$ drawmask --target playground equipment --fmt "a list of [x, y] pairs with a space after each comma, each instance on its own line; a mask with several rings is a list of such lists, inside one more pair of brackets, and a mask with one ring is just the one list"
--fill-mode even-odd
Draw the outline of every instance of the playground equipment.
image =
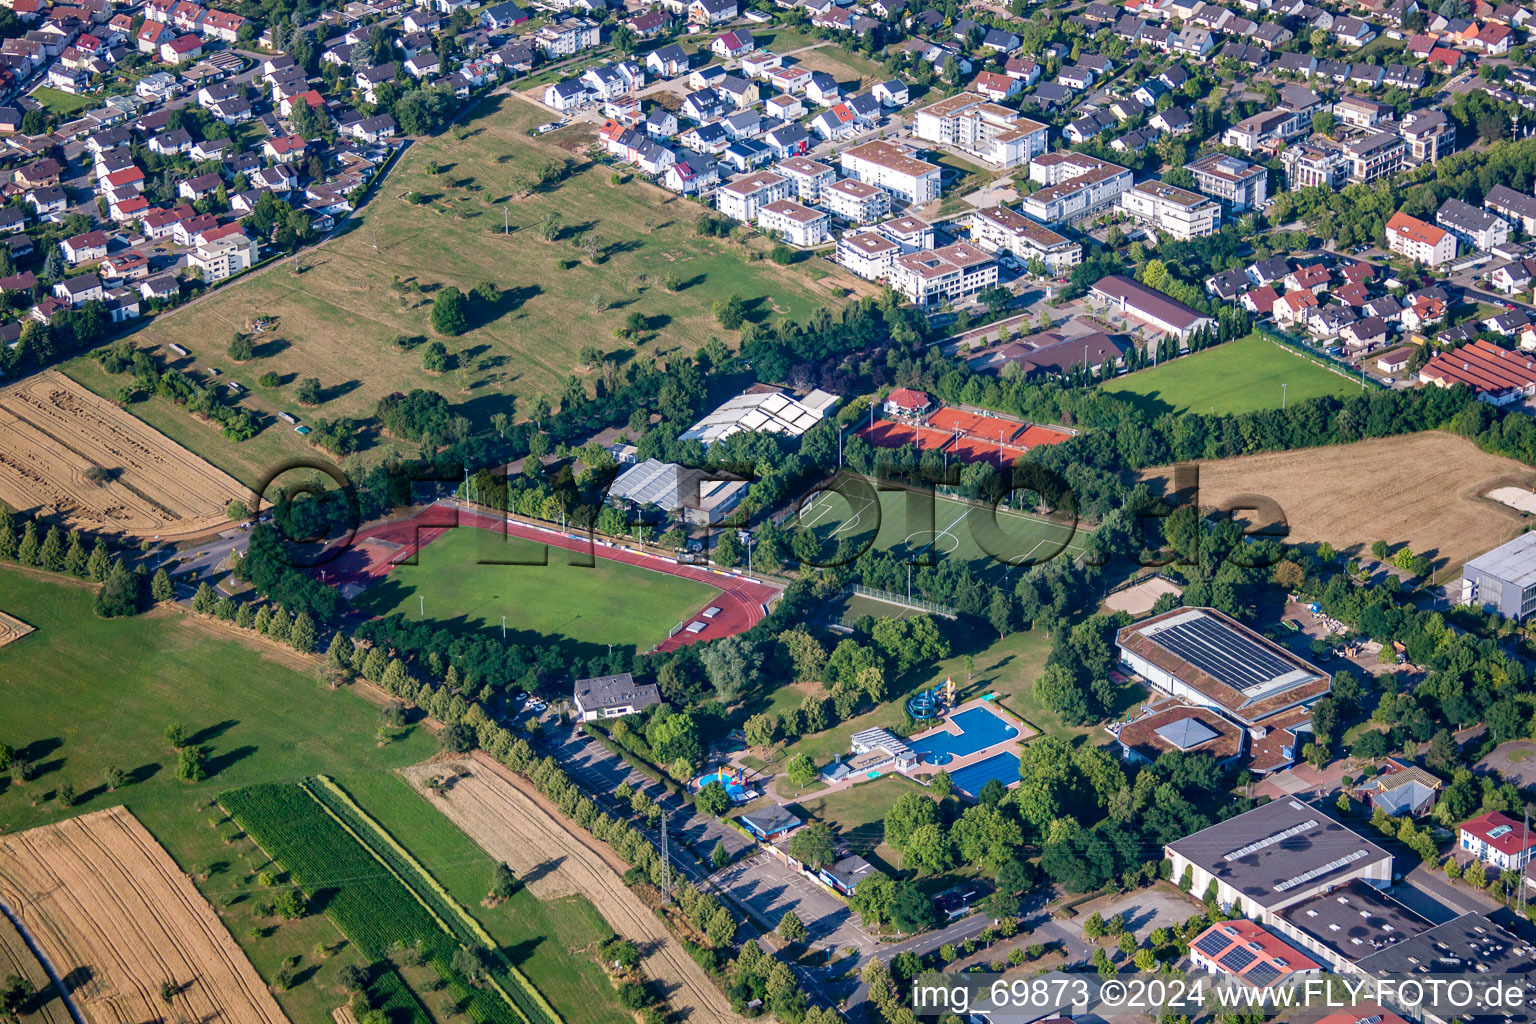
[[711, 782], [720, 782], [733, 803], [742, 803], [750, 799], [743, 769], [738, 767], [734, 769], [722, 768], [714, 772], [702, 775], [693, 781], [693, 789], [695, 793]]
[[914, 720], [925, 721], [939, 716], [945, 708], [953, 706], [954, 698], [954, 686], [952, 678], [947, 678], [944, 682], [928, 690], [922, 691], [909, 698], [906, 704], [907, 711]]

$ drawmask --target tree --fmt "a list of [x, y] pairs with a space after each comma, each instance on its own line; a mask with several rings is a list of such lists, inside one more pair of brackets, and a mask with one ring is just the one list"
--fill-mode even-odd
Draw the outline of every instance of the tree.
[[296, 386], [295, 393], [296, 400], [302, 405], [312, 407], [320, 404], [322, 400], [322, 391], [321, 384], [318, 378], [308, 377], [300, 380]]
[[904, 853], [909, 839], [916, 830], [926, 825], [937, 824], [940, 819], [938, 805], [933, 799], [921, 793], [907, 792], [898, 798], [884, 819], [884, 837], [887, 844], [900, 853]]
[[717, 300], [713, 305], [713, 312], [717, 320], [722, 327], [729, 330], [736, 330], [741, 328], [745, 320], [745, 306], [742, 299], [738, 296], [733, 295], [729, 299]]
[[835, 862], [835, 840], [831, 827], [824, 822], [810, 822], [792, 833], [789, 844], [789, 854], [815, 872]]
[[712, 869], [717, 871], [726, 866], [729, 862], [730, 856], [723, 843], [724, 842], [717, 842], [712, 850], [710, 860]]
[[779, 936], [787, 942], [792, 944], [804, 942], [807, 937], [807, 930], [805, 925], [792, 909], [783, 915], [777, 929]]
[[716, 817], [724, 815], [730, 809], [730, 800], [728, 792], [719, 780], [711, 780], [699, 789], [695, 797], [695, 805], [701, 813]]
[[904, 879], [893, 883], [888, 911], [891, 922], [902, 932], [914, 932], [923, 930], [932, 925], [935, 915], [932, 901], [913, 881]]
[[706, 673], [720, 700], [729, 703], [756, 684], [762, 674], [755, 643], [744, 635], [735, 635], [707, 645], [700, 658]]
[[233, 337], [228, 347], [227, 353], [230, 359], [240, 363], [250, 360], [254, 354], [254, 344], [250, 336], [241, 332], [236, 332]]
[[301, 611], [295, 617], [289, 631], [288, 643], [297, 652], [306, 654], [314, 652], [318, 637], [315, 623], [308, 613]]
[[140, 601], [140, 578], [129, 570], [121, 559], [116, 559], [95, 599], [95, 612], [103, 618], [131, 616], [138, 613]]
[[172, 722], [165, 727], [164, 738], [173, 749], [178, 751], [186, 747], [188, 743], [188, 733], [184, 724], [180, 722]]
[[777, 737], [778, 723], [777, 717], [766, 713], [760, 712], [748, 717], [743, 726], [745, 742], [751, 747], [765, 747], [773, 743]]
[[15, 974], [7, 975], [0, 989], [0, 1013], [12, 1018], [19, 1018], [23, 1011], [27, 1009], [33, 999], [34, 991], [32, 983], [27, 979]]
[[161, 567], [154, 574], [151, 581], [151, 597], [158, 603], [170, 600], [174, 597], [174, 586], [168, 573], [165, 568]]
[[819, 774], [814, 760], [808, 755], [802, 753], [792, 758], [786, 768], [786, 774], [791, 783], [799, 790], [803, 790], [812, 784]]
[[713, 554], [713, 560], [716, 565], [729, 568], [741, 564], [744, 557], [744, 549], [734, 529], [726, 529], [719, 536], [716, 542]]
[[109, 791], [115, 791], [123, 786], [127, 780], [127, 773], [115, 766], [109, 766], [103, 770], [103, 780], [106, 787]]
[[450, 285], [443, 288], [433, 302], [430, 317], [431, 326], [439, 333], [450, 336], [460, 335], [468, 329], [467, 304], [463, 295], [458, 288]]
[[206, 762], [207, 758], [206, 750], [201, 745], [183, 747], [178, 753], [175, 774], [178, 779], [188, 782], [198, 782], [204, 780], [207, 776]]
[[953, 846], [949, 836], [939, 823], [924, 824], [914, 830], [907, 838], [903, 855], [904, 860], [909, 857], [919, 872], [937, 874], [953, 866]]

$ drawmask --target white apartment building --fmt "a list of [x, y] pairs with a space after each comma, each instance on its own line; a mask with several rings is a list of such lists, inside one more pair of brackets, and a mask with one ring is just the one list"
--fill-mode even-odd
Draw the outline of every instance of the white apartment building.
[[1025, 197], [1020, 208], [1024, 214], [1046, 225], [1055, 225], [1094, 215], [1114, 205], [1121, 194], [1133, 184], [1133, 175], [1128, 169], [1088, 155], [1069, 151], [1060, 151], [1041, 155], [1030, 162], [1030, 176], [1033, 181], [1046, 186]]
[[852, 273], [867, 280], [877, 280], [889, 276], [895, 258], [902, 253], [902, 247], [878, 231], [847, 231], [839, 238], [836, 253], [836, 260]]
[[895, 258], [889, 271], [889, 281], [894, 290], [919, 307], [926, 308], [960, 300], [998, 284], [998, 267], [992, 256], [970, 243], [960, 242], [938, 249], [912, 253]]
[[1182, 241], [1213, 234], [1220, 228], [1221, 206], [1210, 198], [1158, 181], [1146, 181], [1120, 194], [1119, 206], [1139, 223]]
[[755, 222], [759, 211], [763, 207], [788, 197], [791, 191], [789, 179], [773, 172], [761, 171], [733, 181], [719, 189], [717, 196], [717, 208], [722, 214], [747, 223]]
[[791, 181], [793, 195], [802, 203], [814, 204], [819, 202], [824, 188], [837, 180], [836, 171], [827, 164], [804, 157], [794, 157], [777, 163], [775, 171]]
[[1401, 170], [1404, 165], [1407, 151], [1406, 143], [1397, 135], [1390, 132], [1382, 132], [1345, 144], [1344, 151], [1349, 168], [1349, 177], [1352, 182], [1368, 183]]
[[874, 223], [890, 212], [890, 194], [879, 187], [850, 178], [837, 181], [822, 190], [820, 205], [833, 215], [847, 222], [860, 225]]
[[830, 239], [830, 217], [824, 212], [811, 208], [793, 200], [781, 199], [763, 206], [759, 211], [756, 222], [759, 227], [783, 239], [790, 244], [802, 247], [812, 247], [823, 244]]
[[999, 206], [973, 212], [970, 222], [972, 242], [989, 252], [1006, 251], [1025, 263], [1038, 258], [1053, 273], [1064, 271], [1081, 261], [1081, 245], [1007, 207]]
[[1450, 232], [1417, 219], [1399, 211], [1390, 218], [1385, 229], [1389, 249], [1408, 258], [1432, 267], [1448, 262], [1456, 256], [1457, 237]]
[[939, 198], [941, 191], [940, 167], [916, 158], [904, 148], [882, 140], [876, 140], [845, 150], [840, 157], [840, 166], [845, 175], [882, 188], [909, 203], [920, 205]]
[[1348, 159], [1339, 146], [1328, 144], [1315, 144], [1308, 142], [1290, 146], [1282, 153], [1281, 160], [1285, 172], [1287, 189], [1292, 190], [1309, 187], [1336, 187], [1344, 180], [1348, 170]]
[[1194, 175], [1199, 191], [1219, 201], [1225, 209], [1235, 212], [1243, 212], [1262, 208], [1267, 197], [1268, 169], [1248, 161], [1222, 153], [1212, 153], [1185, 166]]
[[213, 282], [222, 280], [249, 269], [257, 261], [258, 247], [255, 241], [243, 233], [236, 233], [221, 237], [198, 248], [186, 258], [189, 265], [201, 269], [204, 281]]
[[1018, 111], [990, 102], [975, 94], [960, 94], [940, 101], [918, 111], [915, 130], [916, 137], [935, 144], [960, 149], [1002, 169], [1019, 166], [1048, 150], [1048, 126], [1023, 116]]

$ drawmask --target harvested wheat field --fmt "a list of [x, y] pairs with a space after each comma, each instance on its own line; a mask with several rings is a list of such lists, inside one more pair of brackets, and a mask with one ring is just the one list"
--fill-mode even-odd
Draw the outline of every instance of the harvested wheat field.
[[0, 912], [0, 978], [21, 977], [30, 984], [33, 993], [16, 1018], [17, 1024], [72, 1024], [72, 1018], [57, 989], [43, 967], [9, 919]]
[[20, 639], [33, 631], [35, 627], [0, 610], [0, 648]]
[[[401, 770], [410, 783], [489, 854], [512, 867], [520, 875], [537, 868], [546, 876], [529, 884], [535, 895], [579, 892], [587, 897], [616, 933], [635, 941], [642, 951], [645, 973], [664, 988], [667, 999], [691, 1024], [745, 1024], [668, 929], [622, 881], [619, 868], [604, 845], [551, 812], [533, 789], [511, 772], [478, 751], [468, 758], [424, 763]], [[462, 775], [441, 796], [430, 791], [427, 783], [454, 770]]]
[[15, 509], [58, 517], [73, 527], [136, 536], [182, 537], [208, 531], [226, 522], [226, 508], [232, 500], [250, 496], [234, 479], [122, 409], [56, 371], [49, 370], [0, 390], [0, 499]]
[[[1291, 542], [1328, 542], [1341, 551], [1358, 554], [1380, 539], [1430, 557], [1436, 577], [1520, 533], [1524, 516], [1485, 496], [1500, 485], [1531, 485], [1536, 473], [1517, 461], [1485, 453], [1469, 440], [1437, 431], [1357, 442], [1353, 444], [1264, 454], [1200, 463], [1200, 505], [1208, 507], [1222, 504], [1239, 495], [1263, 495], [1277, 502], [1285, 517]], [[1168, 481], [1172, 468], [1162, 467], [1142, 473], [1142, 479]]]
[[168, 981], [179, 988], [172, 1007], [174, 1017], [209, 1024], [284, 1024], [287, 1018], [206, 900], [149, 833], [125, 808], [117, 807], [0, 838], [0, 903], [24, 928], [60, 976], [89, 978], [74, 989], [74, 998], [93, 1024], [142, 1024], [169, 1016], [160, 989]]

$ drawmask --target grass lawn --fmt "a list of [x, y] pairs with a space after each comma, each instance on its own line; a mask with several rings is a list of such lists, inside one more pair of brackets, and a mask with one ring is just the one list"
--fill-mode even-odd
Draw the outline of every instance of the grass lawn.
[[[256, 483], [279, 456], [313, 452], [275, 413], [286, 409], [304, 417], [371, 417], [379, 397], [396, 390], [427, 386], [443, 393], [482, 431], [496, 412], [514, 411], [511, 400], [542, 394], [556, 398], [573, 372], [593, 387], [605, 370], [581, 368], [576, 355], [588, 344], [603, 350], [610, 370], [693, 350], [714, 336], [735, 344], [738, 333], [722, 329], [711, 311], [716, 300], [742, 296], [753, 320], [782, 317], [803, 320], [820, 307], [838, 308], [861, 283], [843, 272], [812, 274], [803, 266], [780, 266], [762, 257], [773, 243], [754, 234], [740, 242], [701, 237], [695, 232], [703, 207], [590, 158], [593, 126], [579, 123], [541, 137], [528, 134], [550, 114], [519, 95], [486, 98], [465, 127], [412, 143], [375, 197], [336, 236], [305, 258], [302, 275], [287, 260], [149, 325], [135, 336], [141, 346], [185, 346], [199, 367], [215, 366], [250, 390], [242, 403], [269, 422], [260, 437], [236, 447], [205, 426], [184, 427], [178, 434], [193, 449], [247, 483]], [[448, 284], [467, 292], [485, 280], [499, 285], [503, 296], [491, 306], [475, 303], [467, 333], [444, 340], [464, 371], [428, 376], [421, 367], [433, 292]], [[237, 366], [224, 355], [231, 336], [259, 316], [276, 317], [275, 328], [258, 338], [258, 358]], [[531, 182], [544, 165], [567, 159], [574, 170], [559, 184], [513, 199], [515, 182]], [[66, 368], [83, 383], [110, 396], [120, 382], [83, 357]], [[301, 410], [293, 400], [294, 383], [317, 376], [329, 397], [317, 410]], [[158, 427], [187, 415], [154, 398], [135, 410]], [[638, 345], [615, 338], [615, 330], [638, 312], [648, 325]], [[595, 266], [574, 242], [585, 234], [600, 235], [604, 246]], [[363, 459], [380, 459], [396, 446], [369, 435]], [[551, 213], [560, 219], [557, 239], [546, 242], [541, 227]], [[255, 380], [270, 371], [283, 381], [277, 389], [258, 389]], [[400, 337], [417, 340], [409, 350], [395, 345]], [[405, 200], [410, 192], [426, 197], [420, 205]], [[675, 276], [679, 291], [664, 287]]]
[[[330, 773], [415, 853], [482, 922], [570, 1024], [598, 1024], [619, 1016], [610, 987], [586, 954], [571, 953], [608, 934], [591, 906], [580, 897], [542, 905], [525, 892], [492, 911], [479, 907], [491, 874], [485, 854], [391, 772], [435, 753], [437, 741], [418, 728], [384, 747], [376, 741], [377, 711], [358, 696], [320, 684], [305, 660], [274, 648], [268, 653], [174, 612], [160, 611], [132, 620], [101, 621], [92, 613], [92, 590], [0, 568], [0, 607], [36, 627], [36, 632], [0, 650], [0, 686], [6, 695], [0, 740], [18, 749], [40, 772], [30, 783], [0, 782], [0, 829], [17, 830], [124, 803], [193, 877], [265, 979], [273, 979], [285, 958], [297, 957], [296, 985], [276, 997], [293, 1021], [323, 1021], [345, 999], [335, 980], [339, 966], [359, 960], [326, 919], [318, 915], [279, 925], [254, 913], [262, 857], [212, 805], [216, 794], [243, 785]], [[209, 751], [210, 778], [194, 785], [173, 776], [175, 757], [162, 736], [166, 726], [180, 720]], [[127, 771], [131, 783], [110, 793], [100, 783], [108, 765]], [[63, 808], [55, 795], [65, 781], [80, 794], [74, 808]]]
[[485, 561], [528, 562], [542, 556], [539, 544], [482, 530], [450, 530], [420, 550], [418, 565], [401, 565], [353, 602], [363, 612], [382, 616], [398, 611], [413, 619], [420, 617], [423, 597], [427, 617], [463, 631], [499, 630], [505, 614], [509, 640], [558, 639], [583, 658], [603, 652], [607, 643], [646, 650], [667, 637], [670, 628], [704, 606], [717, 591], [706, 584], [600, 558], [593, 567], [571, 566], [555, 550], [546, 565], [516, 564], [478, 564]]
[[1166, 412], [1178, 414], [1194, 411], [1236, 414], [1281, 406], [1283, 383], [1286, 403], [1327, 395], [1349, 396], [1360, 393], [1360, 382], [1325, 368], [1255, 333], [1222, 345], [1109, 381], [1101, 387], [1108, 393], [1120, 395], [1150, 415]]
[[798, 805], [812, 818], [830, 824], [852, 851], [872, 860], [882, 861], [891, 868], [897, 867], [898, 856], [884, 842], [884, 819], [901, 795], [908, 792], [927, 792], [925, 787], [899, 774], [891, 774], [822, 796], [813, 797], [798, 801]]
[[80, 111], [103, 105], [102, 97], [94, 95], [77, 95], [46, 87], [39, 87], [30, 95], [39, 103], [56, 116], [67, 119], [71, 118]]

